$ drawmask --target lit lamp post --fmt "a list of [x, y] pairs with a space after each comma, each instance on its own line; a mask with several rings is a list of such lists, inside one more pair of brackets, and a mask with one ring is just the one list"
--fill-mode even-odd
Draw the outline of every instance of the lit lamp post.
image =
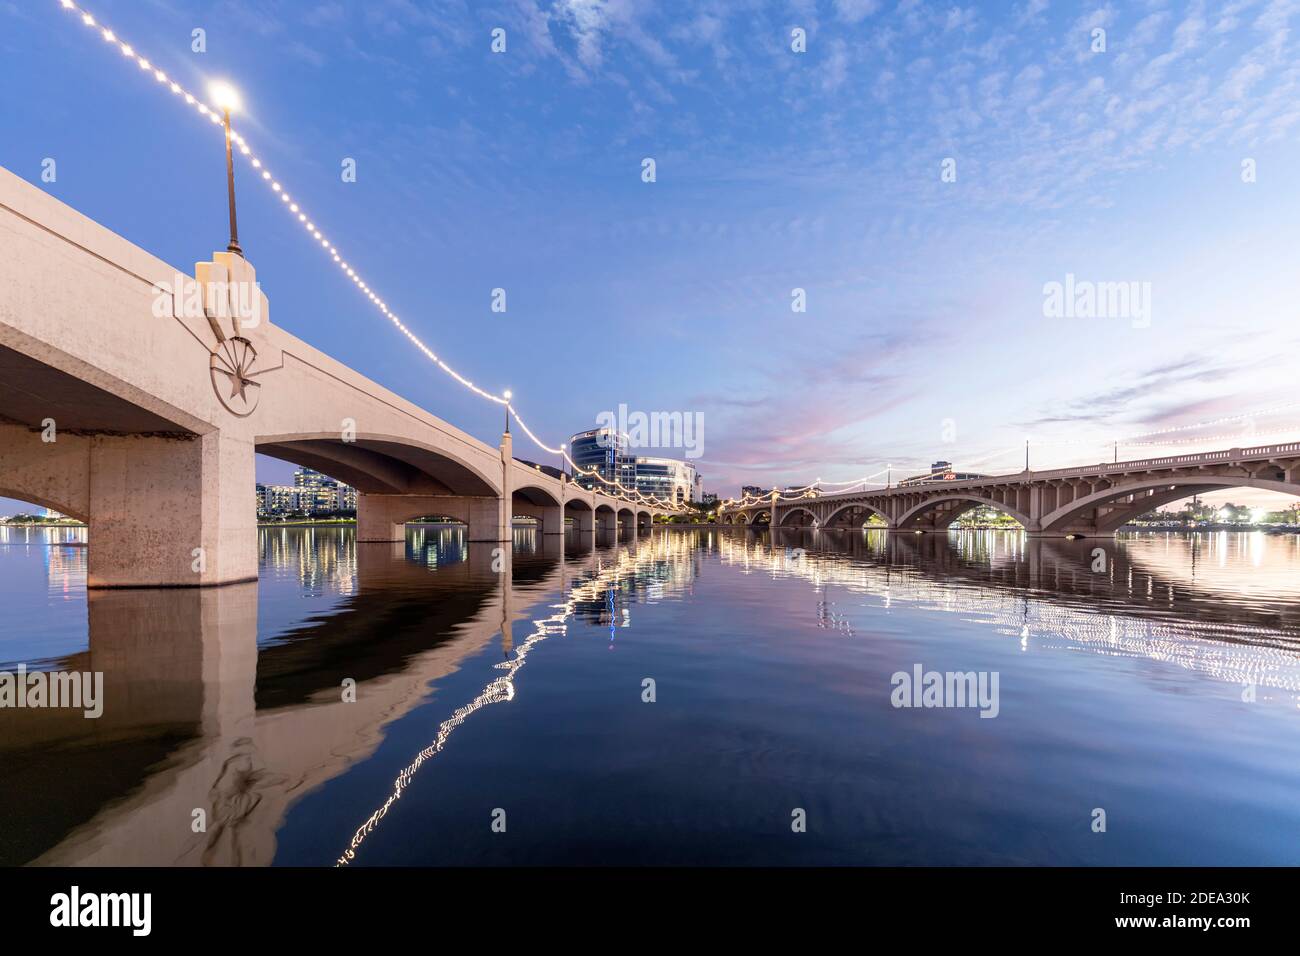
[[239, 109], [241, 104], [237, 92], [226, 83], [213, 84], [210, 91], [215, 105], [222, 111], [224, 119], [230, 230], [230, 241], [228, 245], [228, 251], [243, 257], [243, 253], [238, 240], [234, 180], [231, 117], [232, 111]]

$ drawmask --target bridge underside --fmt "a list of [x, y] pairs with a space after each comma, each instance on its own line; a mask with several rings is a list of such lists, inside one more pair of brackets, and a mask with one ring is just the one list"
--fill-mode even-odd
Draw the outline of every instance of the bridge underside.
[[182, 587], [224, 584], [257, 579], [256, 514], [251, 493], [255, 483], [255, 450], [318, 470], [358, 488], [358, 541], [404, 541], [406, 521], [437, 514], [466, 523], [470, 542], [507, 542], [513, 515], [536, 518], [544, 535], [563, 535], [566, 515], [574, 518], [579, 532], [649, 529], [650, 509], [615, 508], [602, 497], [593, 512], [590, 498], [559, 501], [563, 483], [547, 480], [552, 487], [525, 486], [512, 489], [508, 503], [476, 473], [425, 448], [362, 436], [353, 441], [316, 435], [254, 444], [214, 430], [201, 435], [110, 393], [8, 350], [0, 351], [0, 369], [6, 374], [0, 386], [0, 496], [29, 501], [84, 521], [89, 525], [88, 587]]
[[[9, 379], [0, 411], [0, 496], [28, 501], [85, 521], [89, 527], [87, 587], [202, 587], [257, 579], [254, 448], [333, 476], [358, 488], [358, 542], [404, 541], [406, 522], [433, 514], [466, 523], [469, 542], [509, 542], [513, 516], [533, 517], [544, 535], [563, 535], [567, 516], [579, 533], [649, 530], [653, 515], [649, 509], [612, 506], [602, 498], [593, 511], [590, 498], [561, 501], [551, 489], [529, 486], [513, 488], [507, 501], [473, 475], [418, 448], [393, 448], [391, 443], [360, 439], [354, 444], [314, 439], [255, 446], [215, 432], [192, 434], [141, 409], [119, 421], [156, 426], [143, 435], [100, 430], [94, 416], [78, 416], [75, 405], [48, 430], [18, 401], [7, 400], [18, 390]], [[89, 400], [98, 398], [85, 388], [64, 393]]]
[[337, 435], [330, 437], [258, 442], [256, 448], [259, 453], [317, 470], [357, 488], [359, 492], [374, 494], [405, 494], [495, 496], [497, 489], [472, 471], [432, 451], [393, 441], [361, 436], [346, 442]]
[[177, 433], [128, 434], [55, 430], [52, 442], [45, 440], [50, 433], [24, 425], [0, 424], [0, 495], [38, 503], [87, 522], [94, 541], [88, 552], [88, 587], [198, 586], [256, 579], [256, 515], [251, 493], [256, 480], [252, 448], [214, 432], [204, 435]]
[[53, 420], [58, 431], [67, 432], [123, 434], [158, 434], [191, 435], [195, 433], [180, 423], [118, 396], [86, 380], [0, 344], [0, 421], [41, 430], [47, 420]]

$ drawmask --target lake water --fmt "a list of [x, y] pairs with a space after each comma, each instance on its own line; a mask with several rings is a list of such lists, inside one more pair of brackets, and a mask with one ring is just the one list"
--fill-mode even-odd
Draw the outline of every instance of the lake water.
[[[74, 709], [0, 709], [0, 863], [212, 865], [673, 864], [1297, 864], [1300, 854], [1300, 537], [1242, 533], [1133, 535], [1099, 541], [1030, 541], [1010, 531], [925, 535], [822, 531], [662, 530], [636, 538], [544, 536], [519, 528], [511, 555], [466, 541], [458, 528], [410, 526], [405, 545], [358, 544], [350, 527], [262, 529], [260, 583], [202, 590], [86, 591], [84, 531], [0, 528], [0, 668], [103, 673], [103, 716], [90, 720]], [[900, 706], [903, 676], [965, 674], [991, 694], [984, 701], [939, 695], [940, 706]]]

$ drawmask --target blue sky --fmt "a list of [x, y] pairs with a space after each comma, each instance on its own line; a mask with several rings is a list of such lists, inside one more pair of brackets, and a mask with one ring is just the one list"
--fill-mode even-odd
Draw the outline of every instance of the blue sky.
[[[434, 349], [486, 388], [512, 388], [529, 423], [553, 445], [615, 408], [703, 413], [705, 488], [854, 478], [892, 464], [905, 473], [941, 456], [982, 471], [1017, 471], [1029, 436], [1036, 468], [1109, 459], [1115, 436], [1149, 435], [1120, 448], [1124, 457], [1262, 443], [1300, 433], [1300, 406], [1249, 419], [1216, 420], [1296, 401], [1300, 99], [1300, 1], [960, 4], [914, 0], [653, 3], [640, 0], [277, 2], [273, 0], [88, 0], [85, 6], [172, 76], [200, 91], [215, 77], [234, 80], [247, 105], [236, 124], [363, 276]], [[226, 244], [223, 156], [215, 131], [50, 0], [0, 0], [0, 164], [37, 183], [44, 157], [58, 160], [58, 180], [42, 187], [165, 260], [186, 267]], [[488, 442], [500, 433], [500, 410], [463, 390], [406, 343], [306, 238], [244, 165], [237, 169], [241, 241], [271, 302], [271, 320]], [[1119, 318], [1045, 317], [1044, 286], [1072, 275], [1086, 281], [1150, 283], [1150, 324]], [[494, 287], [507, 290], [508, 312], [490, 311]], [[278, 481], [291, 466], [261, 463], [259, 474]], [[792, 289], [806, 289], [807, 312], [791, 312]], [[342, 159], [356, 159], [357, 182], [341, 181]], [[506, 30], [506, 53], [490, 52], [495, 27]], [[191, 52], [193, 29], [206, 30], [207, 52]], [[643, 158], [655, 158], [657, 181], [642, 182]], [[806, 53], [791, 50], [793, 29], [806, 31]], [[1148, 433], [1199, 422], [1216, 423], [1161, 436]], [[943, 160], [955, 160], [956, 181], [942, 181]]]

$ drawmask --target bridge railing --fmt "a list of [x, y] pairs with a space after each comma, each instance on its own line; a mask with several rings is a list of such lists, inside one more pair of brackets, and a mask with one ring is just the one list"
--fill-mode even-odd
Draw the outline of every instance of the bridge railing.
[[1099, 464], [1095, 469], [1086, 466], [1029, 473], [1036, 478], [1045, 478], [1119, 473], [1147, 468], [1174, 467], [1199, 464], [1211, 464], [1223, 462], [1266, 459], [1279, 456], [1300, 454], [1300, 443], [1285, 443], [1245, 448], [1236, 448], [1227, 450]]

